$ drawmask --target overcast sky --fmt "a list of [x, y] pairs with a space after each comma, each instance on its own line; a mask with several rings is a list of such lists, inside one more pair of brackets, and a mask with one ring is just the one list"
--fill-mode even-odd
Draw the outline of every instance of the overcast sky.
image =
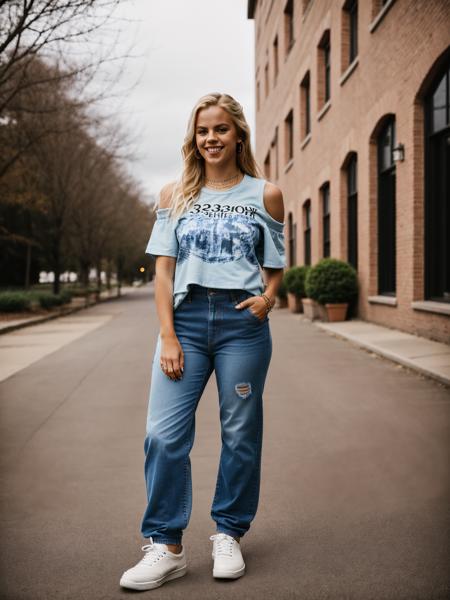
[[141, 56], [127, 60], [127, 72], [123, 84], [139, 79], [139, 83], [121, 102], [121, 120], [134, 139], [138, 157], [131, 165], [132, 174], [140, 181], [147, 196], [158, 193], [163, 185], [180, 175], [182, 167], [181, 149], [189, 115], [196, 101], [204, 94], [217, 91], [231, 94], [242, 104], [252, 132], [252, 143], [254, 148], [254, 21], [247, 19], [247, 0], [127, 0], [115, 15], [130, 17], [130, 21], [120, 21], [123, 44], [133, 41], [135, 53]]

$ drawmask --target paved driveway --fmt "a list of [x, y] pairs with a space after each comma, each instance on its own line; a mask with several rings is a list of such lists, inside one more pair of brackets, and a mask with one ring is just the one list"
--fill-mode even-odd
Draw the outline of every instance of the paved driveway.
[[[265, 391], [264, 439], [261, 495], [258, 515], [241, 543], [248, 573], [237, 581], [214, 581], [209, 536], [215, 531], [209, 513], [214, 490], [220, 449], [219, 413], [213, 374], [197, 411], [196, 440], [191, 456], [193, 473], [193, 513], [184, 540], [188, 554], [189, 575], [142, 594], [157, 599], [218, 599], [440, 600], [450, 596], [450, 585], [446, 567], [449, 556], [449, 389], [332, 337], [312, 324], [298, 321], [284, 309], [270, 313], [273, 354]], [[113, 600], [134, 594], [118, 587], [119, 576], [142, 557], [140, 524], [146, 501], [143, 474], [143, 441], [151, 362], [158, 326], [150, 285], [136, 293], [70, 316], [71, 327], [61, 318], [57, 326], [70, 332], [76, 319], [89, 317], [90, 327], [75, 339], [69, 336], [58, 348], [0, 383], [2, 498], [1, 525], [2, 573], [1, 598], [16, 600]]]

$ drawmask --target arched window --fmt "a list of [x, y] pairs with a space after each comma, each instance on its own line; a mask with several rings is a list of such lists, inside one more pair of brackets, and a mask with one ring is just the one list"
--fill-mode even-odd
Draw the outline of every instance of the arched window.
[[357, 190], [357, 154], [352, 154], [349, 160], [346, 171], [346, 185], [347, 199], [347, 261], [357, 270], [358, 256], [358, 213]]
[[311, 201], [307, 200], [304, 204], [303, 213], [303, 219], [304, 227], [303, 231], [304, 253], [304, 265], [311, 265]]
[[396, 292], [396, 169], [393, 157], [393, 149], [395, 145], [395, 119], [391, 117], [378, 135], [377, 146], [378, 197], [377, 202], [378, 224], [378, 294], [395, 296]]
[[322, 208], [322, 251], [323, 257], [330, 257], [330, 190], [330, 186], [329, 182], [325, 182], [320, 189]]
[[296, 265], [296, 224], [293, 220], [293, 216], [291, 212], [289, 212], [288, 217], [288, 254], [289, 266], [293, 266]]
[[450, 66], [447, 62], [444, 69], [440, 71], [435, 84], [431, 88], [425, 100], [425, 298], [429, 300], [450, 302], [450, 144]]

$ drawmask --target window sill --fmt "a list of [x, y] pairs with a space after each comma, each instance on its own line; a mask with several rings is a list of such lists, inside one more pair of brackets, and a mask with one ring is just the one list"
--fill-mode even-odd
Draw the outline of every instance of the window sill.
[[329, 99], [324, 105], [317, 115], [317, 119], [318, 121], [322, 119], [323, 115], [324, 116], [331, 106], [331, 99]]
[[285, 165], [284, 169], [284, 173], [286, 173], [290, 170], [294, 163], [294, 159], [292, 157], [286, 165]]
[[392, 306], [397, 306], [397, 298], [393, 296], [377, 295], [375, 296], [369, 296], [368, 299], [369, 303], [378, 304], [380, 304]]
[[357, 56], [347, 68], [342, 75], [339, 81], [342, 86], [345, 82], [350, 76], [356, 68], [358, 65], [359, 61], [359, 57]]
[[369, 28], [369, 32], [372, 33], [375, 31], [378, 26], [392, 6], [394, 4], [395, 0], [388, 0], [388, 1], [383, 7], [373, 21], [370, 23]]
[[418, 310], [430, 312], [439, 314], [450, 315], [450, 303], [443, 302], [429, 301], [412, 301], [411, 306], [414, 310]]
[[307, 145], [310, 141], [312, 136], [311, 137], [311, 133], [308, 133], [306, 137], [302, 140], [300, 147], [301, 150], [303, 150]]

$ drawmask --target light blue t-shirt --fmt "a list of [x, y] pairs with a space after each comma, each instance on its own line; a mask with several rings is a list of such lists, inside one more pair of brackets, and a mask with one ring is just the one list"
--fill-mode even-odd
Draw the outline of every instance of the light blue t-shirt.
[[226, 190], [214, 190], [203, 187], [194, 205], [179, 217], [169, 217], [169, 207], [156, 210], [156, 220], [145, 252], [152, 256], [163, 255], [177, 257], [174, 280], [173, 309], [177, 308], [189, 291], [189, 284], [228, 289], [244, 289], [255, 295], [262, 293], [264, 289], [261, 267], [282, 268], [286, 267], [284, 236], [284, 223], [275, 220], [264, 207], [263, 196], [266, 180], [245, 175], [240, 183]]

